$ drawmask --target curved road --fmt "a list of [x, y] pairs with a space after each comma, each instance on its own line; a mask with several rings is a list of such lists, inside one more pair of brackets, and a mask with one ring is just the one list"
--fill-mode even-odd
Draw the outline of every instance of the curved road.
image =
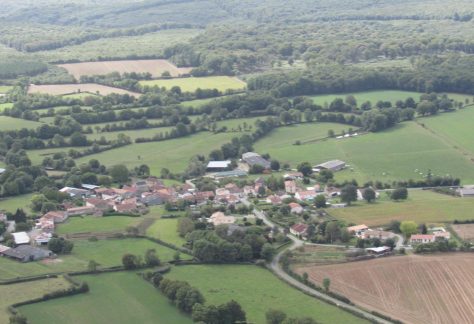
[[[357, 313], [369, 320], [378, 323], [389, 324], [392, 323], [361, 309], [331, 297], [312, 288], [298, 281], [285, 272], [280, 265], [280, 261], [281, 257], [286, 250], [285, 248], [277, 254], [270, 265], [271, 271], [281, 279], [287, 282], [287, 283], [312, 296], [335, 305], [340, 308], [348, 311]], [[264, 212], [254, 209], [254, 213], [256, 217], [262, 219], [267, 226], [280, 228], [267, 218]], [[292, 245], [288, 249], [293, 250], [304, 245], [305, 242], [289, 234], [286, 236], [293, 241]]]

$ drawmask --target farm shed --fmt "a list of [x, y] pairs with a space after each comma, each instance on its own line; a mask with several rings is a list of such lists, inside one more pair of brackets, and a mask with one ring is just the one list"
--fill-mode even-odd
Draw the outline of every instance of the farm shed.
[[2, 251], [0, 254], [6, 257], [22, 262], [27, 262], [41, 260], [45, 258], [51, 257], [53, 256], [53, 252], [49, 250], [39, 248], [27, 245], [23, 245], [15, 248]]
[[314, 168], [318, 171], [322, 170], [339, 171], [345, 168], [346, 167], [346, 163], [344, 161], [338, 160], [333, 160], [320, 164], [316, 165]]
[[255, 165], [259, 165], [265, 168], [266, 169], [270, 169], [271, 165], [271, 163], [270, 162], [266, 160], [257, 153], [251, 152], [247, 152], [242, 155], [242, 160], [248, 164], [251, 167]]
[[208, 172], [216, 172], [228, 170], [231, 165], [231, 161], [210, 161], [207, 166], [206, 169]]
[[381, 246], [381, 247], [370, 248], [366, 248], [366, 250], [369, 254], [380, 255], [387, 253], [391, 251], [390, 247], [385, 246]]
[[13, 238], [16, 245], [29, 244], [30, 242], [30, 238], [26, 232], [15, 232], [17, 233], [12, 233]]

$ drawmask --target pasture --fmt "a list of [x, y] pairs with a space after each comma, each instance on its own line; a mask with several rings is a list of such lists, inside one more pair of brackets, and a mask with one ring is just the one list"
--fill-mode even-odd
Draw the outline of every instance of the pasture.
[[[44, 159], [44, 158], [53, 156], [54, 154], [59, 153], [63, 153], [67, 154], [71, 147], [63, 147], [61, 148], [49, 148], [45, 149], [27, 150], [27, 154], [31, 161], [33, 165], [37, 165], [41, 164]], [[85, 150], [86, 148], [75, 147], [74, 149], [80, 152]], [[91, 159], [87, 159], [86, 162], [87, 162]]]
[[1, 103], [0, 106], [0, 113], [7, 108], [11, 108], [13, 107], [13, 103]]
[[177, 231], [178, 222], [178, 218], [162, 218], [164, 219], [159, 219], [154, 222], [151, 226], [146, 229], [146, 235], [152, 237], [159, 239], [165, 242], [173, 244], [177, 246], [182, 246], [186, 241], [184, 238], [180, 237]]
[[[349, 166], [346, 170], [336, 173], [336, 178], [340, 180], [347, 179], [355, 179], [361, 183], [371, 180], [379, 180], [385, 182], [396, 180], [421, 179], [430, 169], [433, 175], [460, 177], [463, 183], [474, 183], [474, 170], [472, 161], [447, 142], [440, 140], [438, 136], [414, 122], [405, 122], [383, 132], [366, 134], [351, 138], [333, 139], [305, 144], [300, 146], [290, 145], [299, 137], [291, 135], [289, 128], [279, 128], [257, 142], [254, 146], [257, 151], [263, 153], [268, 153], [273, 157], [294, 167], [300, 162], [307, 161], [315, 165], [329, 160], [338, 159], [346, 161]], [[295, 129], [304, 126], [291, 126]]]
[[247, 315], [247, 320], [253, 323], [265, 323], [265, 313], [270, 309], [277, 309], [286, 313], [291, 317], [302, 317], [306, 316], [314, 318], [319, 323], [365, 323], [365, 321], [341, 310], [334, 306], [325, 303], [315, 298], [310, 297], [281, 281], [270, 272], [262, 268], [250, 265], [192, 265], [175, 267], [165, 277], [177, 280], [185, 280], [200, 290], [206, 299], [206, 303], [216, 305], [227, 302], [233, 299], [240, 303]]
[[66, 323], [88, 323], [92, 324], [113, 323], [147, 323], [166, 324], [173, 323], [192, 324], [191, 318], [179, 312], [177, 308], [169, 302], [167, 298], [134, 272], [121, 272], [99, 275], [80, 276], [76, 278], [88, 283], [90, 290], [87, 294], [82, 294], [48, 301], [21, 307], [20, 310], [29, 320], [33, 324]]
[[6, 116], [0, 116], [0, 130], [4, 131], [17, 130], [24, 128], [32, 129], [41, 126], [41, 123], [34, 121], [27, 120], [23, 119], [10, 117]]
[[190, 159], [197, 154], [207, 155], [211, 151], [230, 141], [234, 134], [230, 133], [226, 133], [214, 134], [206, 132], [201, 133], [185, 137], [163, 141], [135, 144], [91, 155], [78, 159], [77, 163], [85, 163], [92, 159], [98, 159], [103, 164], [108, 166], [118, 164], [123, 164], [129, 167], [145, 164], [149, 166], [152, 175], [159, 175], [163, 167], [175, 172], [183, 171], [187, 166]]
[[224, 93], [227, 90], [242, 90], [246, 88], [246, 83], [243, 81], [235, 77], [223, 76], [210, 76], [208, 77], [195, 77], [172, 79], [150, 80], [141, 81], [139, 82], [142, 87], [148, 86], [153, 87], [153, 86], [162, 87], [169, 89], [175, 86], [180, 87], [182, 92], [195, 92], [198, 88], [203, 89], [216, 89]]
[[474, 242], [474, 224], [452, 224], [451, 227], [461, 240]]
[[45, 294], [48, 293], [69, 288], [70, 285], [64, 278], [60, 277], [58, 278], [54, 278], [21, 283], [0, 286], [0, 323], [8, 323], [10, 315], [7, 311], [7, 307], [13, 304], [41, 297]]
[[[329, 209], [328, 212], [333, 216], [348, 223], [365, 224], [368, 226], [376, 226], [388, 224], [392, 220], [412, 220], [418, 223], [438, 223], [451, 222], [457, 219], [464, 220], [473, 218], [472, 210], [474, 209], [474, 199], [468, 198], [460, 198], [424, 190], [410, 190], [407, 201], [394, 202], [387, 199], [380, 199], [374, 203], [358, 202], [350, 207], [338, 209]], [[381, 198], [385, 195], [382, 191]]]
[[92, 216], [87, 216], [83, 217], [71, 217], [64, 223], [57, 226], [56, 233], [60, 235], [78, 233], [112, 232], [124, 232], [127, 226], [136, 226], [142, 219], [139, 217], [117, 216], [96, 217]]
[[172, 76], [176, 77], [190, 72], [191, 68], [179, 68], [167, 60], [158, 59], [156, 60], [135, 60], [105, 61], [89, 62], [65, 64], [58, 65], [66, 70], [77, 79], [79, 80], [81, 76], [100, 75], [105, 75], [113, 72], [117, 72], [121, 74], [126, 73], [149, 73], [154, 77], [160, 77], [163, 72], [168, 71]]
[[26, 211], [24, 212], [28, 212], [30, 211], [30, 207], [29, 207], [33, 194], [24, 194], [26, 195], [21, 195], [12, 197], [4, 198], [0, 199], [0, 211], [15, 212], [17, 208], [22, 208]]
[[[169, 132], [176, 127], [160, 127], [158, 128], [151, 128], [135, 130], [126, 130], [110, 132], [104, 132], [89, 134], [87, 134], [87, 138], [91, 140], [98, 140], [102, 137], [104, 137], [108, 140], [112, 140], [117, 139], [119, 134], [124, 134], [130, 137], [132, 141], [138, 138], [150, 138], [160, 133], [164, 135]], [[153, 123], [154, 121], [149, 118], [148, 122]], [[100, 124], [92, 124], [95, 125], [90, 127], [98, 126]], [[105, 124], [101, 125], [105, 127]]]
[[98, 84], [90, 83], [84, 83], [82, 84], [67, 84], [45, 85], [30, 85], [28, 89], [28, 94], [34, 93], [38, 93], [54, 95], [58, 95], [75, 94], [84, 93], [100, 95], [105, 96], [113, 93], [123, 95], [128, 94], [128, 95], [137, 97], [141, 95], [140, 93], [130, 91], [122, 89]]
[[324, 278], [329, 278], [331, 282], [330, 289], [347, 297], [357, 305], [386, 314], [407, 323], [471, 323], [474, 310], [474, 258], [474, 254], [448, 254], [444, 253], [425, 256], [417, 255], [383, 258], [372, 260], [334, 265], [312, 266], [295, 266], [296, 271], [300, 274], [307, 272], [311, 281], [321, 284]]

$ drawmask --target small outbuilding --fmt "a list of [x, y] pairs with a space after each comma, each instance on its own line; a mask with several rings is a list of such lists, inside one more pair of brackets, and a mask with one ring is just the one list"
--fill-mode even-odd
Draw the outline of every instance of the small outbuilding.
[[319, 171], [322, 170], [329, 170], [334, 172], [339, 171], [345, 168], [346, 167], [346, 163], [344, 161], [338, 160], [332, 160], [321, 164], [316, 165], [314, 168]]
[[211, 172], [219, 172], [229, 170], [229, 169], [231, 165], [231, 161], [211, 161], [207, 164], [206, 171]]

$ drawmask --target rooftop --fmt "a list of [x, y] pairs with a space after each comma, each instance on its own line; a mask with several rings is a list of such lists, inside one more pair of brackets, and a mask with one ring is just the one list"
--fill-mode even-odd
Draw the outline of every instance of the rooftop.
[[315, 166], [318, 168], [322, 168], [329, 169], [337, 167], [343, 165], [345, 165], [345, 162], [340, 160], [332, 160]]
[[216, 168], [220, 169], [224, 168], [228, 168], [231, 164], [231, 161], [210, 161], [207, 166], [207, 168], [211, 168], [209, 169]]

